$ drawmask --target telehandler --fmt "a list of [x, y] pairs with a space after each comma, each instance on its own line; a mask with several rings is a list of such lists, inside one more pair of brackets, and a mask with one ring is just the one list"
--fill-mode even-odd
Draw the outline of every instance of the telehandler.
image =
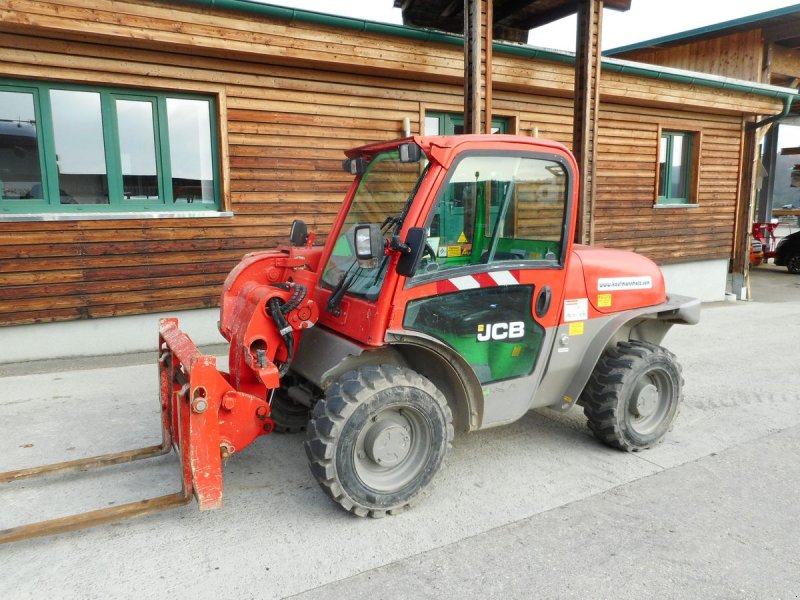
[[265, 433], [306, 429], [305, 448], [313, 475], [325, 493], [347, 510], [359, 516], [379, 517], [405, 510], [438, 472], [456, 431], [467, 432], [514, 422], [532, 408], [549, 407], [561, 412], [581, 403], [593, 434], [603, 442], [626, 451], [641, 451], [663, 440], [678, 412], [684, 380], [674, 355], [659, 345], [673, 323], [695, 324], [701, 307], [697, 299], [665, 294], [664, 278], [655, 263], [635, 253], [573, 244], [577, 218], [577, 166], [572, 155], [561, 143], [508, 135], [467, 135], [450, 137], [411, 137], [349, 150], [342, 166], [355, 177], [324, 246], [313, 245], [315, 236], [301, 220], [293, 222], [287, 246], [246, 255], [227, 277], [222, 291], [219, 330], [229, 342], [228, 372], [218, 371], [214, 358], [202, 355], [173, 319], [161, 320], [158, 345], [163, 444], [155, 447], [2, 474], [0, 480], [8, 481], [55, 472], [123, 462], [176, 449], [182, 464], [183, 488], [181, 493], [1, 531], [0, 542], [69, 530], [158, 510], [197, 498], [200, 510], [219, 508], [222, 498], [222, 463]]

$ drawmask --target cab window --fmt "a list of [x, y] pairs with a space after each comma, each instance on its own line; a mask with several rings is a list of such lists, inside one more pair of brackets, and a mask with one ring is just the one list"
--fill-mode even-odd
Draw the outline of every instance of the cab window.
[[465, 156], [455, 167], [437, 199], [428, 226], [430, 252], [415, 277], [425, 277], [436, 271], [486, 264], [536, 261], [542, 265], [555, 267], [562, 264], [569, 179], [565, 165], [555, 160], [526, 156]]

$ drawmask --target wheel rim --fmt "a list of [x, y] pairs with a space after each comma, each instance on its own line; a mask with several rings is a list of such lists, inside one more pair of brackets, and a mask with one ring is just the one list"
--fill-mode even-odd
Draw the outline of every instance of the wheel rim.
[[353, 460], [356, 473], [364, 485], [377, 491], [384, 492], [395, 491], [410, 482], [424, 467], [431, 453], [432, 436], [430, 424], [421, 412], [407, 406], [386, 408], [371, 418], [359, 434], [355, 444]]
[[671, 409], [673, 393], [672, 383], [667, 374], [660, 370], [651, 370], [640, 377], [628, 401], [626, 415], [630, 428], [639, 435], [644, 436], [652, 434], [661, 426]]

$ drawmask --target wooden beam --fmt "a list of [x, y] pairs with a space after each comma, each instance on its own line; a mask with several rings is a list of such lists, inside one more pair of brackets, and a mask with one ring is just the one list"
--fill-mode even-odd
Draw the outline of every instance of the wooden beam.
[[507, 18], [512, 16], [519, 11], [525, 8], [531, 4], [531, 0], [509, 0], [503, 4], [496, 10], [493, 12], [498, 24]]
[[800, 21], [796, 18], [784, 18], [779, 24], [770, 26], [763, 28], [764, 40], [771, 42], [778, 42], [796, 38], [798, 37], [798, 29]]
[[781, 75], [790, 78], [800, 77], [800, 50], [790, 49], [775, 44], [771, 44], [771, 51], [770, 76]]
[[573, 148], [579, 169], [579, 179], [580, 183], [578, 213], [578, 225], [576, 229], [576, 241], [591, 244], [593, 235], [592, 226], [592, 212], [594, 200], [595, 159], [600, 92], [600, 47], [603, 0], [583, 0], [578, 11], [574, 93]]
[[491, 133], [492, 57], [492, 8], [493, 0], [464, 0], [464, 133]]
[[735, 294], [737, 298], [742, 300], [747, 299], [749, 283], [749, 256], [751, 236], [750, 232], [752, 220], [752, 201], [755, 191], [755, 171], [758, 158], [758, 146], [756, 138], [759, 132], [748, 125], [748, 121], [743, 121], [742, 128], [742, 140], [740, 164], [741, 175], [737, 197], [731, 270], [732, 275], [731, 292]]

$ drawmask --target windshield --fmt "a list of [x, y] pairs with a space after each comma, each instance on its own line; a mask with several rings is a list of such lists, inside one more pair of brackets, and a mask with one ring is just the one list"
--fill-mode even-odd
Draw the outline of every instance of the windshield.
[[347, 294], [376, 300], [385, 276], [388, 256], [379, 261], [377, 269], [361, 269], [356, 262], [353, 247], [353, 232], [356, 225], [376, 224], [381, 226], [385, 239], [399, 232], [406, 211], [425, 172], [419, 162], [401, 162], [398, 149], [374, 156], [361, 179], [330, 258], [323, 271], [322, 283], [331, 288], [341, 285], [345, 277], [348, 281]]

